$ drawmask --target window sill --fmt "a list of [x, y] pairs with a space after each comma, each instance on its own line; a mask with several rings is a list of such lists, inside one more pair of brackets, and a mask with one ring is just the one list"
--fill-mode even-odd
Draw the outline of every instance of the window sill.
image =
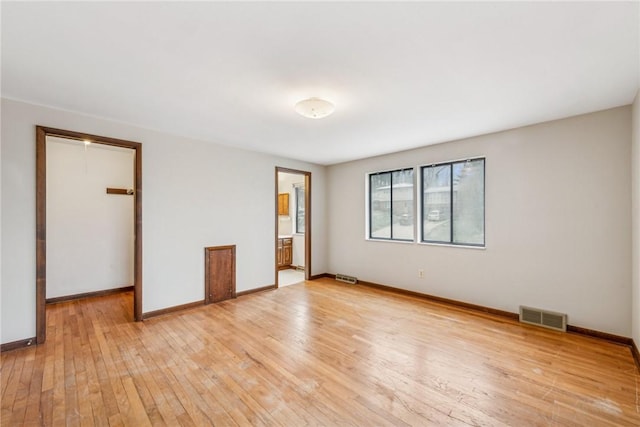
[[458, 248], [469, 249], [482, 250], [486, 250], [486, 245], [484, 246], [479, 246], [465, 245], [459, 244], [461, 245], [454, 244], [440, 243], [422, 242], [418, 242], [418, 245], [430, 246], [443, 247]]
[[366, 241], [377, 242], [391, 243], [410, 244], [416, 244], [415, 240], [403, 240], [383, 239], [369, 238], [365, 238]]

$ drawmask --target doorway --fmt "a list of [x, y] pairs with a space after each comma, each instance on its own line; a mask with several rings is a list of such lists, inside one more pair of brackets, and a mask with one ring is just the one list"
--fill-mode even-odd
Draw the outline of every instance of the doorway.
[[137, 321], [142, 320], [142, 234], [142, 208], [141, 197], [142, 171], [141, 144], [139, 143], [77, 132], [36, 126], [36, 254], [36, 343], [40, 344], [45, 342], [46, 338], [47, 262], [47, 138], [77, 141], [85, 144], [85, 149], [89, 143], [105, 147], [115, 147], [133, 150], [133, 188], [129, 190], [115, 189], [110, 193], [107, 187], [107, 193], [125, 195], [133, 198], [133, 297], [132, 318]]
[[276, 167], [275, 182], [276, 207], [275, 244], [276, 255], [275, 270], [275, 287], [280, 287], [302, 282], [310, 279], [311, 273], [311, 172]]

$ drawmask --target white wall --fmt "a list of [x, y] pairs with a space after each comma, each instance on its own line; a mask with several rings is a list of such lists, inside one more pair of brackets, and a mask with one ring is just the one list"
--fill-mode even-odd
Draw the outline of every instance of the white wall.
[[[0, 136], [0, 243], [2, 242], [2, 190], [3, 186], [2, 179], [3, 174], [2, 161], [2, 153], [1, 134]], [[0, 343], [3, 342], [1, 338], [2, 336], [2, 323], [3, 321], [1, 313], [3, 305], [3, 301], [2, 282], [2, 244], [0, 244], [0, 339]], [[2, 123], [2, 103], [0, 103], [0, 130], [3, 128]], [[0, 18], [1, 16], [1, 7], [0, 9]], [[1, 76], [0, 77], [1, 82]]]
[[129, 189], [135, 188], [134, 181], [135, 150], [99, 144], [86, 146], [80, 141], [48, 136], [46, 145], [47, 197], [46, 209], [47, 219], [47, 276], [46, 297], [50, 298], [110, 289], [134, 285], [134, 197], [130, 195], [112, 195], [106, 193], [106, 187]]
[[633, 179], [632, 180], [632, 249], [632, 337], [637, 346], [640, 346], [640, 89], [636, 95], [632, 108], [632, 154], [631, 159]]
[[[631, 228], [630, 107], [615, 109], [522, 128], [328, 167], [327, 195], [329, 244], [328, 258], [329, 272], [354, 275], [363, 280], [514, 312], [520, 304], [568, 313], [570, 324], [625, 336], [631, 335], [631, 286]], [[486, 155], [486, 250], [365, 240], [365, 173], [464, 158]], [[425, 279], [418, 279], [418, 269], [425, 269]]]
[[305, 266], [305, 238], [304, 234], [294, 234], [292, 240], [292, 266]]
[[204, 246], [237, 244], [237, 290], [241, 291], [273, 284], [275, 207], [273, 178], [276, 166], [311, 171], [313, 183], [313, 247], [312, 274], [324, 273], [326, 269], [325, 167], [188, 139], [74, 113], [3, 99], [2, 104], [2, 293], [2, 343], [33, 337], [35, 333], [35, 124], [141, 142], [143, 165], [143, 313], [204, 299]]

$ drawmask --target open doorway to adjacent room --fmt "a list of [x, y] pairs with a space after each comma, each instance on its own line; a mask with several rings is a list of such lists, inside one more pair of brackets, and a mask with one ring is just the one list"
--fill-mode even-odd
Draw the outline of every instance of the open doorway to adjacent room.
[[275, 281], [277, 288], [302, 282], [310, 278], [311, 258], [311, 202], [311, 173], [308, 172], [276, 167], [276, 237], [275, 242], [276, 250]]
[[36, 342], [40, 344], [46, 341], [46, 304], [61, 302], [119, 292], [133, 291], [132, 305], [129, 320], [142, 320], [141, 297], [142, 293], [141, 262], [142, 245], [141, 234], [141, 144], [133, 142], [38, 126], [36, 130], [37, 197], [36, 202], [36, 265]]

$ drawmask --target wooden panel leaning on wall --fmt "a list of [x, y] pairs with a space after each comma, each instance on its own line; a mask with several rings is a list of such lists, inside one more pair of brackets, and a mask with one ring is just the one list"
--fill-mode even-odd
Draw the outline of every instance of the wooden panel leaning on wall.
[[623, 426], [640, 425], [635, 386], [640, 378], [628, 348], [605, 341], [523, 325], [506, 318], [359, 285], [345, 285], [326, 278], [196, 308], [138, 323], [130, 323], [130, 293], [56, 304], [49, 309], [48, 343], [2, 354], [2, 425], [43, 424], [206, 425], [331, 425], [342, 424], [388, 426], [411, 425], [481, 425], [504, 426], [554, 425]]

